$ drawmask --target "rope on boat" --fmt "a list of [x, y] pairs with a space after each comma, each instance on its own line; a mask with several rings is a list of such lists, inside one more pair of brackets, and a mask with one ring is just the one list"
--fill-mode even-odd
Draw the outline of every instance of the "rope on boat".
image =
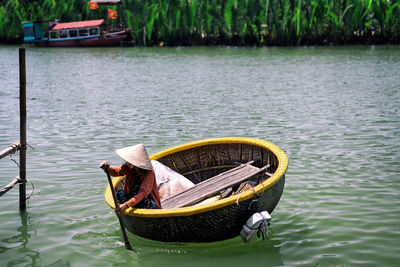
[[[264, 188], [263, 189], [262, 193], [260, 194], [257, 193], [253, 185], [250, 182], [251, 189], [254, 191], [255, 195], [255, 199], [250, 202], [248, 208], [250, 211], [251, 209], [251, 207], [253, 203], [256, 203], [257, 207], [256, 206], [256, 210], [258, 210], [258, 202], [261, 197], [262, 196], [264, 192]], [[264, 187], [264, 185], [262, 186]]]
[[[253, 190], [255, 195], [255, 199], [250, 202], [248, 209], [251, 210], [251, 207], [253, 203], [256, 203], [258, 206], [258, 202], [259, 200], [262, 196], [265, 191], [264, 188], [264, 184], [261, 183], [263, 187], [261, 194], [258, 194], [254, 187], [255, 186], [251, 183], [247, 183], [248, 186], [249, 184], [252, 190]], [[239, 194], [236, 200], [236, 204], [239, 205], [239, 200], [242, 194], [246, 192], [247, 191], [244, 191]], [[244, 185], [236, 192], [238, 192], [242, 189], [243, 189], [245, 185]], [[258, 211], [258, 207], [257, 205], [257, 209]]]

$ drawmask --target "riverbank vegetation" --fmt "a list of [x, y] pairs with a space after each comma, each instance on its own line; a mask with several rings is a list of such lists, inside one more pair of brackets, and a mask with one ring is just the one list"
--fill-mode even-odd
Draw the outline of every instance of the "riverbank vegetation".
[[[400, 0], [123, 0], [123, 14], [118, 15], [124, 17], [127, 25], [131, 30], [131, 43], [138, 45], [292, 45], [359, 44], [400, 44]], [[22, 42], [23, 35], [21, 21], [59, 19], [64, 22], [90, 19], [97, 18], [106, 18], [107, 7], [101, 7], [96, 11], [89, 10], [88, 1], [84, 0], [4, 0], [0, 6], [0, 42]], [[109, 24], [116, 22], [108, 19]]]

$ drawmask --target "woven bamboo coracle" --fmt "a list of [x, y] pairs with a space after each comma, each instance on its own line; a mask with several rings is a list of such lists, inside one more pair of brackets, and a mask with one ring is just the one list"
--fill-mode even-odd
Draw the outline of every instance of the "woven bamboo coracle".
[[[278, 147], [267, 141], [251, 138], [230, 137], [203, 140], [192, 142], [165, 150], [150, 156], [150, 160], [157, 160], [197, 184], [234, 168], [240, 164], [244, 164], [253, 161], [252, 166], [260, 168], [268, 166], [267, 170], [259, 173], [248, 179], [253, 186], [247, 185], [240, 190], [239, 186], [233, 187], [234, 194], [216, 201], [206, 204], [164, 209], [138, 209], [130, 208], [125, 211], [122, 217], [127, 229], [132, 233], [148, 239], [166, 242], [209, 242], [225, 240], [237, 236], [248, 218], [255, 213], [266, 210], [271, 213], [278, 203], [284, 189], [285, 175], [288, 165], [288, 159], [284, 152]], [[105, 198], [107, 203], [111, 208], [115, 208], [109, 185], [105, 192]], [[114, 188], [122, 188], [124, 181], [124, 177], [117, 177], [113, 179]]]

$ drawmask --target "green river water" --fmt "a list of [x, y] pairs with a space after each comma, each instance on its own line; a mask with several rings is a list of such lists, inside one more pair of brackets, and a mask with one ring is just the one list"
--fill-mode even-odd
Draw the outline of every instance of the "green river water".
[[[45, 48], [26, 47], [27, 83], [28, 143], [36, 149], [27, 151], [27, 177], [33, 181], [35, 190], [24, 213], [18, 210], [18, 187], [0, 197], [0, 266], [398, 266], [400, 259], [400, 46], [369, 46], [363, 47], [240, 48], [229, 47], [147, 48]], [[272, 221], [267, 240], [258, 239], [249, 244], [243, 243], [240, 237], [221, 242], [202, 244], [160, 243], [127, 234], [136, 253], [125, 251], [117, 218], [105, 202], [103, 196], [107, 181], [105, 174], [97, 167], [101, 160], [107, 160], [116, 166], [123, 162], [115, 153], [115, 149], [144, 142], [150, 154], [194, 140], [227, 136], [253, 137], [268, 140], [286, 151], [289, 161], [284, 193], [272, 216]], [[19, 83], [17, 46], [0, 46], [0, 151], [19, 139], [19, 114], [18, 103]], [[19, 173], [16, 165], [8, 155], [0, 161], [0, 187], [7, 185]], [[32, 189], [28, 183], [27, 194]]]

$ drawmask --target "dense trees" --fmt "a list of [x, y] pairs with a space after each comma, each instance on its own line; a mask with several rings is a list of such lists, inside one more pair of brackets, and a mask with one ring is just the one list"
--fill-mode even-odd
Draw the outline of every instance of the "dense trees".
[[[218, 44], [245, 45], [283, 45], [367, 43], [400, 43], [400, 0], [124, 0], [123, 14], [119, 14], [125, 18], [128, 27], [132, 29], [131, 38], [137, 45], [156, 45], [163, 44], [167, 45]], [[63, 21], [72, 21], [106, 17], [106, 6], [94, 11], [89, 10], [88, 0], [44, 0], [40, 1], [24, 0], [5, 0], [0, 6], [0, 41], [21, 41], [23, 36], [21, 22], [31, 20], [59, 19]]]

